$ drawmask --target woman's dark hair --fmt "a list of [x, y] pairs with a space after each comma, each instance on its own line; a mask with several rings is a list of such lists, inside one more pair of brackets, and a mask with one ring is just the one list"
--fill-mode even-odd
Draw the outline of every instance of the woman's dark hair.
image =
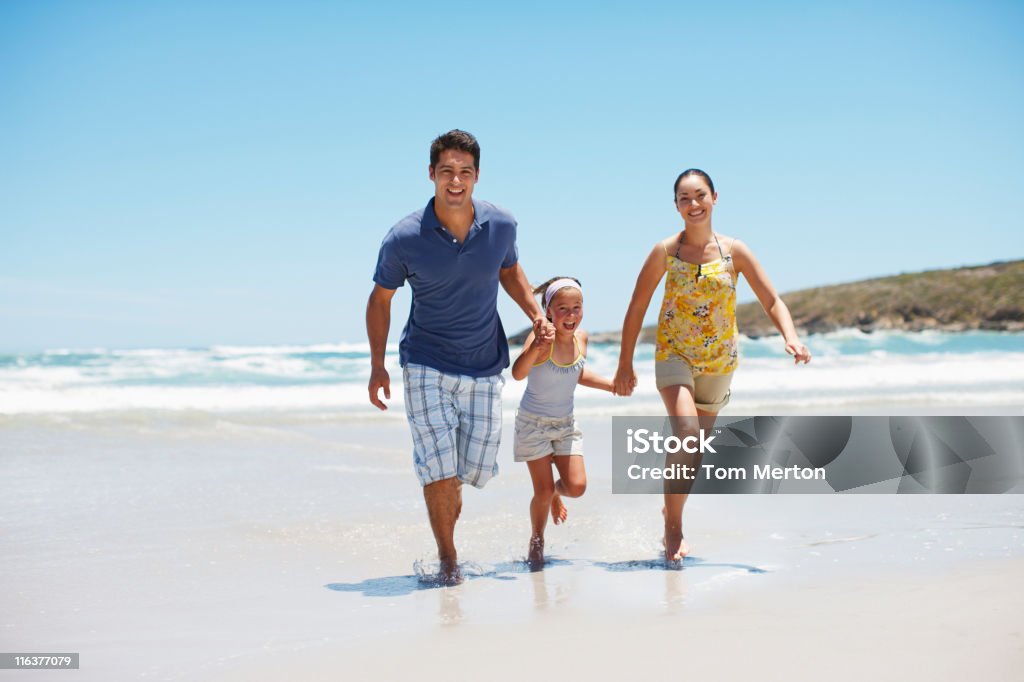
[[673, 201], [675, 201], [679, 183], [685, 178], [692, 175], [696, 175], [704, 179], [710, 189], [711, 193], [714, 194], [715, 190], [713, 182], [708, 174], [702, 170], [694, 168], [690, 168], [682, 172], [677, 178], [674, 184], [673, 193]]
[[480, 147], [476, 139], [472, 134], [457, 128], [437, 137], [432, 143], [430, 150], [430, 168], [435, 167], [443, 151], [453, 149], [469, 153], [473, 156], [475, 169], [479, 171], [480, 163]]

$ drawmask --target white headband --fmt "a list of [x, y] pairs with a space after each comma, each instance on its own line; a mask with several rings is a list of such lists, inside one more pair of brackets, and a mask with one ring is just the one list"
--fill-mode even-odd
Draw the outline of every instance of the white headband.
[[582, 292], [581, 285], [574, 280], [569, 278], [562, 278], [551, 283], [546, 289], [544, 297], [544, 308], [549, 307], [551, 299], [560, 290], [566, 288], [574, 288]]

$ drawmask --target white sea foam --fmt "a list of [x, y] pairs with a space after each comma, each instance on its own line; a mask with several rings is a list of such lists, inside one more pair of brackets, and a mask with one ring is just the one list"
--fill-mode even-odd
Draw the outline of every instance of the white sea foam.
[[[0, 357], [0, 414], [73, 413], [136, 410], [195, 410], [215, 412], [266, 411], [301, 411], [376, 415], [367, 402], [366, 385], [369, 375], [369, 352], [365, 344], [326, 344], [311, 346], [242, 347], [227, 346], [204, 349], [145, 349], [125, 351], [51, 351], [34, 355]], [[1024, 406], [1024, 335], [881, 332], [868, 335], [854, 329], [812, 338], [816, 355], [811, 365], [796, 367], [783, 352], [778, 338], [747, 341], [734, 383], [730, 412], [760, 413], [771, 408], [806, 408], [911, 404]], [[577, 391], [577, 410], [582, 414], [659, 412], [662, 404], [654, 386], [652, 345], [639, 346], [634, 364], [640, 382], [632, 399], [616, 398], [605, 392], [582, 388]], [[618, 359], [617, 344], [592, 344], [587, 367], [609, 378], [614, 374]], [[392, 413], [402, 410], [401, 374], [394, 346], [387, 358], [392, 381]], [[516, 408], [526, 384], [506, 375], [505, 406], [510, 412]], [[850, 343], [861, 344], [848, 353]]]

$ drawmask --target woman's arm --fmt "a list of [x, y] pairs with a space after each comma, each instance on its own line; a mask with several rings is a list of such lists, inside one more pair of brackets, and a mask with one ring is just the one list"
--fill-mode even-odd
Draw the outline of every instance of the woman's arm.
[[650, 301], [666, 270], [666, 253], [663, 244], [657, 243], [648, 256], [637, 278], [633, 294], [624, 319], [622, 333], [618, 367], [614, 380], [614, 392], [618, 395], [630, 395], [637, 384], [632, 364], [635, 348]]
[[731, 250], [737, 273], [743, 275], [776, 328], [783, 336], [786, 352], [795, 357], [795, 363], [809, 362], [812, 354], [800, 340], [796, 330], [789, 310], [777, 293], [764, 270], [750, 249], [741, 241], [735, 240]]

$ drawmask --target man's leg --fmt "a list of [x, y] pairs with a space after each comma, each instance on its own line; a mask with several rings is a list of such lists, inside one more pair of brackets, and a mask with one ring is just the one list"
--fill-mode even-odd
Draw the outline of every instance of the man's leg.
[[501, 391], [505, 381], [500, 375], [472, 379], [464, 376], [455, 395], [459, 418], [459, 425], [457, 433], [458, 469], [458, 479], [476, 488], [483, 488], [488, 481], [498, 473], [497, 456], [500, 445], [502, 425]]
[[457, 476], [456, 434], [459, 420], [453, 394], [458, 379], [429, 368], [410, 363], [405, 369], [406, 410], [414, 442], [414, 456], [417, 475], [423, 488], [429, 519], [441, 562], [439, 579], [446, 584], [455, 584], [461, 581], [454, 542], [454, 527], [461, 511], [461, 482]]
[[431, 526], [437, 546], [440, 563], [440, 577], [445, 583], [455, 584], [462, 581], [458, 566], [454, 535], [455, 525], [461, 511], [461, 482], [456, 478], [449, 478], [425, 485], [423, 491]]

